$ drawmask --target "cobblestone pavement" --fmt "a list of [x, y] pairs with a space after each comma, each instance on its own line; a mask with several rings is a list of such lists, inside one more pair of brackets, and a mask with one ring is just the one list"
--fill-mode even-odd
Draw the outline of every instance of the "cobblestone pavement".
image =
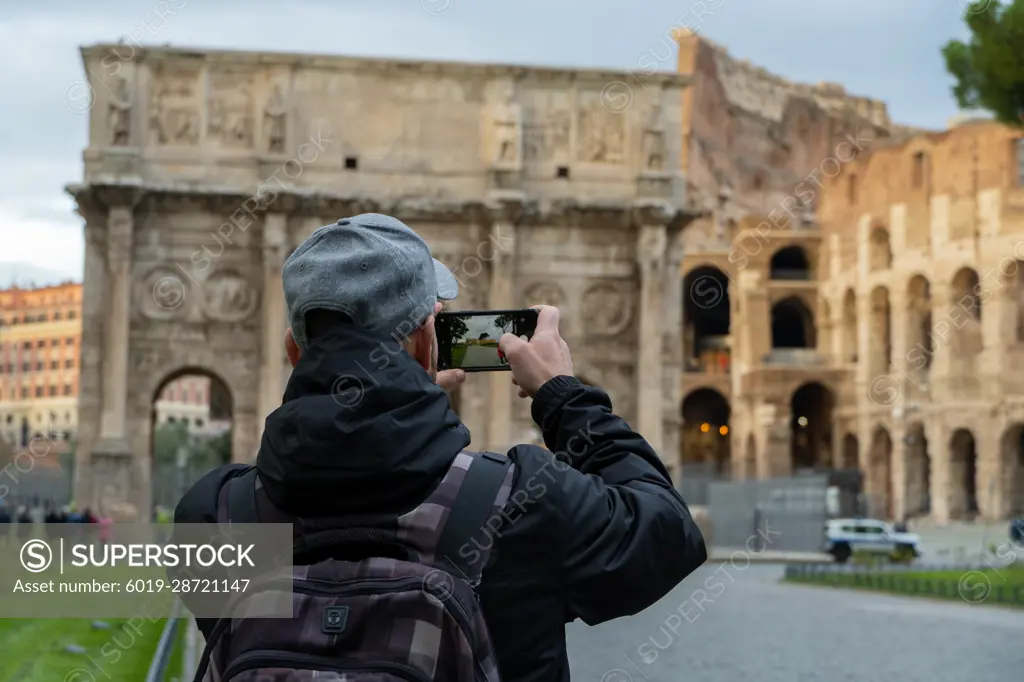
[[872, 682], [897, 679], [901, 682], [1005, 682], [1024, 679], [1024, 613], [1003, 608], [907, 598], [821, 587], [780, 584], [783, 568], [776, 565], [705, 565], [663, 600], [641, 614], [592, 628], [578, 622], [568, 628], [570, 664], [575, 682]]

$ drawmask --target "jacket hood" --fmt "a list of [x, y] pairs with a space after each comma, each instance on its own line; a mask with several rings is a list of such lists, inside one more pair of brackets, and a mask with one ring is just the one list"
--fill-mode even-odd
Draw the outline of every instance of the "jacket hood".
[[354, 327], [338, 328], [309, 346], [292, 372], [281, 406], [267, 417], [256, 466], [269, 501], [286, 513], [302, 516], [328, 516], [371, 513], [404, 513], [424, 500], [443, 477], [455, 456], [470, 444], [470, 434], [450, 407], [448, 396], [394, 339], [380, 337]]

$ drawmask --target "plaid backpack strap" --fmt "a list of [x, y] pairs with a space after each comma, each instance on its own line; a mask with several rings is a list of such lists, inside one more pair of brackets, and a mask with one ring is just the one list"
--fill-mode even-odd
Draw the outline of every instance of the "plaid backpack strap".
[[498, 530], [503, 518], [501, 513], [510, 496], [514, 467], [509, 457], [488, 452], [476, 453], [465, 452], [473, 458], [451, 503], [449, 512], [437, 545], [435, 556], [439, 565], [453, 575], [464, 578], [475, 588], [478, 584], [494, 542], [490, 535]]

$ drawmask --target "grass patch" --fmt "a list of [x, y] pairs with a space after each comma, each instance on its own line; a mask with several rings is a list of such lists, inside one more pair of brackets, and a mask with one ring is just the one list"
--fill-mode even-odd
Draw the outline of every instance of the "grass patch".
[[811, 567], [791, 567], [786, 573], [784, 580], [789, 582], [882, 592], [906, 596], [915, 596], [954, 600], [975, 604], [1001, 605], [1024, 609], [1024, 566], [1015, 565], [1007, 567], [967, 571], [959, 570], [895, 571], [876, 570], [848, 572], [818, 569]]
[[[128, 624], [128, 620], [106, 620], [111, 629], [103, 630], [92, 629], [92, 619], [0, 619], [0, 680], [7, 682], [84, 682], [94, 680], [106, 680], [110, 682], [141, 682], [145, 677], [166, 621], [142, 619]], [[78, 645], [86, 650], [86, 654], [74, 654], [63, 651], [67, 645]]]

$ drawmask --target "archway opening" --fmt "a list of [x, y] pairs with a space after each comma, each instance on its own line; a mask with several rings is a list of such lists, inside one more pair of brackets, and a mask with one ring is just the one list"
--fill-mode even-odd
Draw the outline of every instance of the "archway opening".
[[952, 436], [950, 443], [949, 514], [952, 519], [973, 519], [978, 513], [977, 459], [976, 444], [973, 434], [968, 429], [958, 429]]
[[816, 348], [815, 328], [813, 316], [804, 302], [799, 297], [790, 297], [777, 302], [772, 308], [771, 316], [772, 332], [772, 349], [801, 348]]
[[182, 494], [201, 477], [214, 468], [232, 461], [232, 428], [234, 407], [230, 391], [223, 380], [211, 372], [195, 368], [188, 368], [174, 372], [164, 379], [155, 392], [151, 410], [152, 502], [157, 518], [162, 518], [175, 507]]
[[843, 301], [843, 311], [842, 354], [841, 360], [843, 364], [850, 363], [856, 363], [858, 358], [858, 350], [857, 307], [856, 296], [853, 289], [847, 289]]
[[888, 289], [880, 286], [874, 289], [871, 295], [871, 345], [868, 353], [870, 372], [873, 376], [888, 374], [891, 361], [891, 312]]
[[971, 360], [982, 351], [983, 343], [981, 324], [982, 306], [980, 281], [977, 272], [970, 268], [962, 268], [953, 278], [951, 289], [951, 304], [953, 309], [950, 314], [956, 318], [950, 326], [953, 328], [953, 360]]
[[878, 426], [873, 434], [869, 460], [868, 483], [871, 506], [870, 513], [876, 517], [888, 519], [893, 517], [892, 505], [894, 500], [893, 489], [892, 454], [893, 446], [891, 436], [884, 427]]
[[929, 281], [921, 275], [916, 275], [909, 281], [907, 296], [907, 337], [909, 350], [907, 356], [909, 366], [907, 371], [926, 372], [931, 366], [934, 353], [932, 330], [932, 304]]
[[835, 404], [835, 398], [833, 392], [821, 383], [811, 382], [800, 386], [793, 394], [791, 401], [791, 461], [793, 470], [824, 469], [831, 468], [832, 428], [832, 415]]
[[919, 422], [914, 422], [908, 427], [904, 441], [906, 455], [905, 466], [904, 517], [909, 518], [928, 515], [931, 510], [931, 466], [924, 426]]
[[789, 246], [778, 250], [772, 257], [770, 263], [770, 279], [775, 280], [785, 280], [808, 281], [812, 279], [812, 273], [809, 259], [805, 250], [798, 246]]
[[891, 267], [892, 261], [892, 255], [890, 245], [890, 239], [888, 231], [883, 227], [875, 227], [871, 232], [869, 244], [869, 266], [872, 271], [880, 271], [887, 270]]
[[684, 288], [683, 333], [685, 368], [689, 372], [717, 373], [728, 373], [730, 366], [730, 306], [727, 276], [716, 267], [705, 266], [694, 269], [686, 277], [683, 284]]
[[848, 470], [859, 470], [860, 466], [859, 461], [859, 442], [857, 436], [852, 433], [846, 433], [843, 439], [841, 468]]
[[683, 464], [702, 463], [713, 466], [717, 473], [727, 473], [730, 461], [730, 439], [729, 428], [730, 406], [728, 400], [719, 392], [709, 388], [702, 388], [693, 391], [684, 398], [682, 409], [683, 426], [681, 436], [680, 450]]
[[1003, 486], [1002, 491], [1005, 501], [1004, 507], [1011, 518], [1024, 517], [1024, 424], [1015, 424], [1007, 429], [1002, 436], [1000, 454]]

